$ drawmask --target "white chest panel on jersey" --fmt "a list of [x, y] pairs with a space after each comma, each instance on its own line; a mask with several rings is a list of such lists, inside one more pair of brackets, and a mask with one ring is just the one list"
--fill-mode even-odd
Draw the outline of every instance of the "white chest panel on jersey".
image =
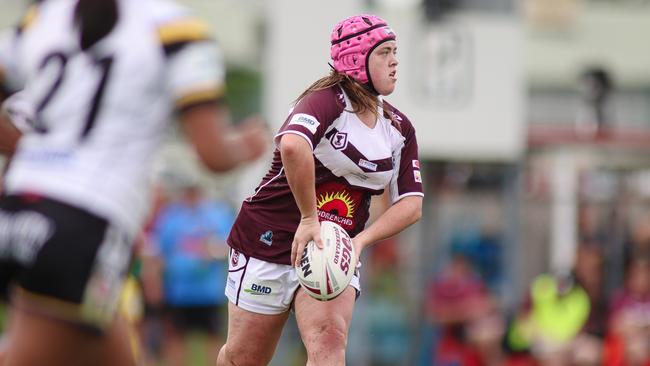
[[[344, 110], [326, 131], [325, 135], [314, 149], [314, 154], [318, 160], [336, 176], [345, 178], [350, 185], [376, 190], [381, 190], [388, 186], [394, 174], [394, 170], [399, 159], [394, 156], [394, 152], [399, 152], [404, 144], [404, 137], [391, 125], [390, 121], [382, 116], [378, 119], [374, 128], [370, 128], [361, 121], [355, 113]], [[350, 105], [346, 95], [346, 104]]]

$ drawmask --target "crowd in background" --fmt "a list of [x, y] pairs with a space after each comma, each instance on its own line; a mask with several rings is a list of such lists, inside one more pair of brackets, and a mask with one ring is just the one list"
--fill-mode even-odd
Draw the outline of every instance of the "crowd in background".
[[[372, 341], [371, 365], [402, 365], [407, 358], [422, 366], [506, 366], [596, 365], [615, 366], [650, 365], [650, 233], [646, 220], [639, 220], [625, 237], [623, 282], [606, 286], [607, 243], [601, 239], [586, 237], [577, 246], [574, 267], [570, 270], [541, 273], [532, 280], [514, 308], [505, 306], [502, 295], [506, 266], [502, 233], [459, 224], [430, 263], [436, 268], [426, 287], [421, 290], [422, 316], [415, 328], [402, 301], [407, 295], [400, 274], [402, 237], [387, 240], [368, 253], [364, 270], [363, 312]], [[235, 210], [227, 201], [212, 199], [196, 178], [173, 177], [157, 188], [150, 218], [137, 245], [130, 278], [123, 293], [123, 312], [134, 325], [133, 346], [152, 365], [210, 365], [224, 339], [227, 301], [224, 295], [228, 249], [225, 239], [232, 224]], [[304, 363], [305, 356], [294, 329], [289, 329], [278, 353], [291, 365]], [[408, 358], [417, 342], [417, 356]]]
[[[650, 365], [650, 239], [641, 228], [631, 235], [625, 249], [625, 278], [623, 283], [608, 290], [605, 281], [606, 244], [594, 239], [584, 239], [577, 247], [575, 263], [571, 270], [541, 273], [532, 280], [514, 308], [505, 307], [501, 294], [505, 276], [504, 247], [499, 232], [476, 230], [461, 225], [444, 246], [441, 261], [421, 295], [423, 314], [418, 328], [414, 327], [401, 300], [407, 296], [399, 272], [401, 238], [390, 239], [369, 252], [366, 259], [363, 315], [368, 323], [373, 345], [370, 365], [401, 365], [415, 341], [419, 340], [417, 364], [437, 366], [524, 365], [605, 365], [609, 366]], [[181, 179], [158, 191], [151, 220], [145, 230], [134, 272], [141, 289], [144, 312], [134, 320], [140, 332], [139, 346], [152, 364], [177, 365], [207, 365], [223, 340], [226, 300], [223, 295], [227, 264], [227, 246], [224, 241], [232, 221], [234, 209], [224, 202], [208, 198], [196, 181]], [[282, 344], [279, 354], [294, 365], [304, 363], [304, 354], [298, 340], [289, 341]], [[291, 339], [292, 330], [286, 332]]]

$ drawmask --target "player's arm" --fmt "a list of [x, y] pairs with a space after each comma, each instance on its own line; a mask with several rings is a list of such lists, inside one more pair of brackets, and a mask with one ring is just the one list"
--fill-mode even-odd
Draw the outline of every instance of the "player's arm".
[[217, 172], [229, 170], [243, 163], [251, 161], [259, 157], [266, 151], [267, 141], [266, 129], [260, 121], [252, 121], [233, 127], [229, 123], [227, 110], [223, 102], [224, 80], [224, 69], [218, 48], [211, 38], [210, 29], [204, 22], [188, 15], [158, 25], [158, 33], [167, 62], [168, 88], [176, 107], [183, 129], [201, 161], [210, 169]]
[[397, 162], [389, 188], [392, 205], [364, 230], [353, 239], [357, 255], [367, 246], [387, 238], [392, 237], [416, 222], [421, 218], [422, 212], [423, 191], [415, 130], [404, 115], [401, 130], [404, 137], [403, 145], [399, 148], [395, 147], [393, 153], [393, 159]]
[[243, 163], [253, 161], [262, 155], [266, 150], [267, 132], [262, 123], [254, 120], [242, 124], [235, 128], [230, 126], [228, 122], [226, 108], [221, 104], [207, 103], [202, 105], [198, 105], [184, 111], [180, 117], [182, 126], [185, 133], [203, 164], [211, 170], [217, 172], [227, 171]]
[[368, 227], [356, 236], [353, 240], [358, 254], [364, 248], [369, 245], [396, 235], [420, 219], [422, 210], [422, 196], [407, 196], [392, 205], [382, 214]]
[[282, 161], [286, 176], [293, 195], [301, 214], [301, 219], [292, 244], [291, 261], [297, 266], [306, 245], [309, 241], [314, 240], [319, 247], [322, 247], [320, 235], [320, 226], [317, 214], [316, 205], [315, 180], [315, 165], [310, 144], [305, 138], [296, 134], [290, 133], [282, 136], [280, 142], [280, 149]]
[[19, 140], [22, 135], [21, 131], [13, 124], [6, 113], [0, 113], [0, 154], [7, 156], [11, 156], [15, 152], [17, 144]]

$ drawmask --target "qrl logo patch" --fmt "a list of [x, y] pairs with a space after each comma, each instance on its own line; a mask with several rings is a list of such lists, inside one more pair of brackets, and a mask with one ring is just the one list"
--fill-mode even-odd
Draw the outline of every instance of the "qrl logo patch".
[[337, 150], [342, 150], [346, 148], [348, 143], [348, 138], [347, 133], [343, 132], [337, 132], [337, 133], [333, 135], [330, 139], [331, 145]]
[[235, 250], [233, 250], [231, 257], [231, 262], [233, 267], [237, 266], [237, 265], [239, 261], [239, 252]]

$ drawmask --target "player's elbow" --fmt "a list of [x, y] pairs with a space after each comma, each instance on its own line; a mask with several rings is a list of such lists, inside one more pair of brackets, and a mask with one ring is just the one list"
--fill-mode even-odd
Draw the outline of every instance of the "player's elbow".
[[409, 225], [413, 224], [420, 220], [422, 216], [422, 197], [416, 196], [411, 196], [404, 199], [406, 204], [408, 205], [408, 211]]
[[422, 215], [422, 206], [420, 201], [420, 204], [416, 207], [413, 209], [412, 216], [412, 223], [416, 223], [417, 222], [421, 219]]

